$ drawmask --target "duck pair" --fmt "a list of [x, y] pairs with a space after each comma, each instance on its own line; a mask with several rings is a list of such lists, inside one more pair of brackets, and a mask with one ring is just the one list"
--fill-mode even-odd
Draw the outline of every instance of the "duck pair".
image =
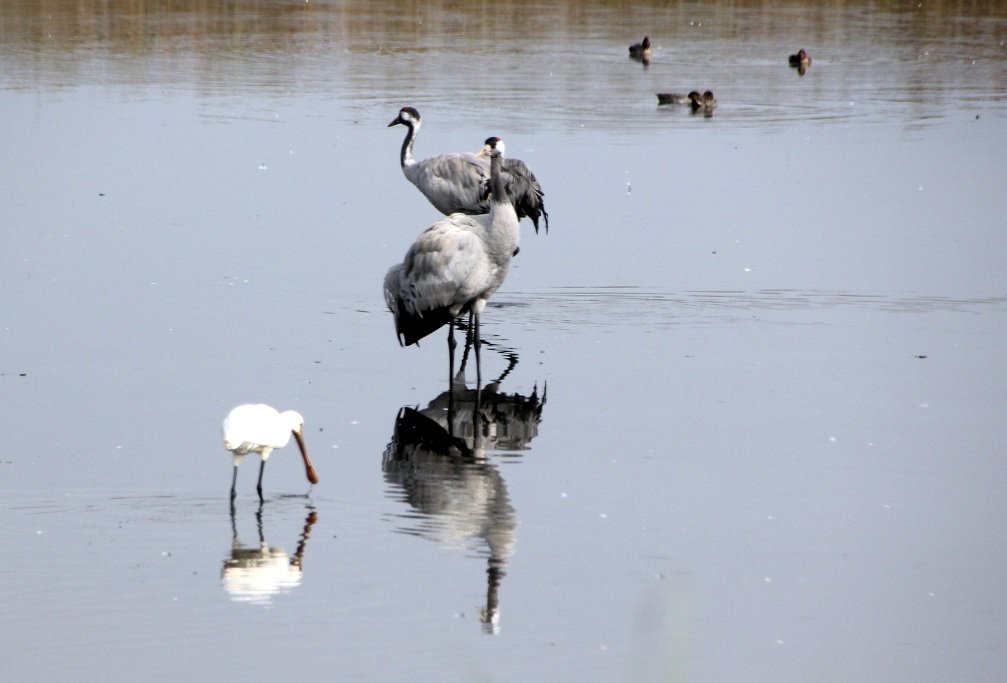
[[700, 110], [711, 112], [717, 106], [717, 102], [712, 91], [708, 90], [701, 94], [694, 90], [685, 95], [676, 93], [657, 93], [658, 105], [683, 104], [688, 104], [694, 112]]

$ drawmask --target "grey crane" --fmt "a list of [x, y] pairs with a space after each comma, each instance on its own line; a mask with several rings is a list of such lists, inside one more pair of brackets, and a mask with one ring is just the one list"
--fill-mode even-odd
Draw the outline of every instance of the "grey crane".
[[412, 345], [444, 325], [448, 324], [449, 382], [454, 369], [454, 318], [468, 312], [476, 359], [477, 384], [481, 384], [479, 321], [488, 299], [503, 283], [519, 241], [519, 218], [505, 191], [502, 170], [504, 143], [497, 137], [488, 140], [490, 171], [490, 200], [487, 214], [474, 216], [455, 213], [435, 223], [419, 235], [405, 255], [403, 262], [392, 267], [384, 279], [384, 300], [394, 316], [396, 333], [401, 346]]
[[[414, 107], [404, 107], [387, 126], [404, 125], [408, 130], [401, 149], [400, 162], [404, 174], [427, 198], [437, 210], [446, 215], [461, 213], [472, 215], [486, 214], [490, 209], [489, 184], [490, 168], [487, 145], [478, 153], [449, 153], [418, 160], [413, 157], [413, 147], [421, 125], [421, 116]], [[544, 206], [544, 193], [538, 181], [528, 166], [519, 159], [505, 158], [503, 162], [502, 171], [505, 189], [513, 204], [519, 220], [528, 216], [532, 221], [537, 234], [539, 228], [539, 218], [543, 217], [546, 234], [548, 231], [548, 215]]]

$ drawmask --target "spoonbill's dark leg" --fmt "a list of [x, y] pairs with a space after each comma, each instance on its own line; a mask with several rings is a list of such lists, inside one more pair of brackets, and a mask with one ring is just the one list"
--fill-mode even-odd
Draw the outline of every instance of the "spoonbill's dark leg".
[[232, 485], [230, 493], [230, 497], [232, 501], [236, 498], [236, 482], [238, 471], [238, 466], [236, 463], [234, 466], [232, 480]]
[[257, 485], [257, 491], [260, 499], [260, 503], [264, 501], [262, 490], [262, 481], [264, 469], [266, 463], [266, 459], [262, 459], [260, 467]]

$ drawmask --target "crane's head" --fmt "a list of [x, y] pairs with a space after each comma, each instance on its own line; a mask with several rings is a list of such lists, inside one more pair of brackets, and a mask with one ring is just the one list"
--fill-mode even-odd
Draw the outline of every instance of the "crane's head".
[[415, 108], [407, 106], [402, 108], [399, 112], [397, 117], [388, 124], [388, 127], [397, 125], [418, 126], [421, 118], [419, 113]]
[[505, 153], [505, 145], [503, 140], [498, 137], [494, 136], [486, 139], [482, 149], [479, 153], [479, 156], [484, 156], [489, 157], [494, 155], [494, 153], [498, 154], [502, 157]]

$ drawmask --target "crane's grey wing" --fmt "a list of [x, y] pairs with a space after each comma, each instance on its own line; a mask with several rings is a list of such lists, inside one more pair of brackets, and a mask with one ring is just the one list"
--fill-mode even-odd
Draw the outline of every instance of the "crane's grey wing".
[[527, 216], [532, 220], [536, 233], [538, 233], [540, 215], [544, 220], [545, 232], [548, 233], [548, 214], [545, 209], [544, 202], [544, 192], [531, 170], [524, 162], [518, 159], [504, 158], [503, 163], [504, 178], [508, 194], [514, 206], [519, 219]]
[[489, 208], [488, 196], [483, 197], [483, 185], [488, 186], [489, 174], [489, 165], [482, 159], [471, 153], [458, 153], [441, 155], [425, 159], [404, 167], [404, 172], [408, 179], [416, 186], [441, 213], [448, 215], [455, 213], [480, 214], [488, 212]]
[[414, 299], [411, 294], [411, 287], [405, 276], [405, 264], [398, 264], [389, 270], [384, 283], [384, 294], [387, 307], [393, 314], [397, 338], [401, 346], [412, 345], [451, 321], [452, 316], [448, 307], [424, 312], [416, 310]]
[[418, 310], [430, 310], [443, 307], [451, 307], [456, 315], [475, 297], [483, 291], [492, 279], [491, 267], [486, 253], [484, 240], [477, 234], [484, 229], [476, 220], [464, 215], [454, 214], [429, 227], [414, 243], [404, 261], [404, 276], [411, 289], [413, 305]]
[[496, 268], [489, 263], [483, 242], [474, 231], [481, 227], [472, 219], [460, 214], [455, 214], [431, 226], [413, 243], [402, 264], [395, 265], [385, 277], [385, 302], [395, 317], [397, 333], [402, 344], [411, 345], [447, 323], [466, 308], [491, 282]]

